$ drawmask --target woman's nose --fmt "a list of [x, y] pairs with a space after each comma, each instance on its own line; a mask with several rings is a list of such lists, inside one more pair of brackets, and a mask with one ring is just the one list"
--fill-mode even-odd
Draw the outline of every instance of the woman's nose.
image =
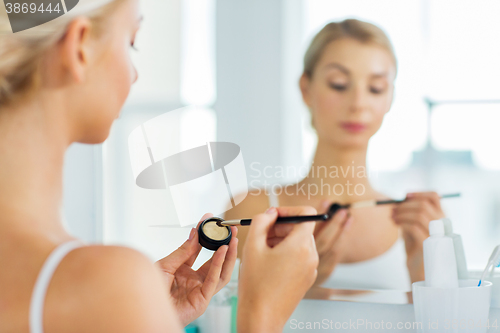
[[133, 66], [133, 79], [132, 83], [135, 83], [137, 81], [138, 77], [138, 72], [135, 66]]
[[364, 89], [360, 87], [354, 87], [351, 92], [351, 100], [350, 111], [352, 112], [356, 112], [364, 110], [367, 106], [368, 92]]

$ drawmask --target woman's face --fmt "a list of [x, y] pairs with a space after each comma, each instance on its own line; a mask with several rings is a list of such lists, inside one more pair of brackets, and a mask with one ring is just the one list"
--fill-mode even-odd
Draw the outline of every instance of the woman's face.
[[133, 48], [136, 34], [139, 28], [141, 18], [137, 0], [126, 0], [106, 23], [106, 30], [101, 37], [97, 37], [93, 46], [97, 50], [85, 78], [85, 82], [79, 91], [82, 97], [82, 108], [77, 109], [78, 119], [77, 123], [80, 128], [78, 141], [86, 143], [101, 143], [108, 137], [112, 122], [117, 118], [133, 84], [139, 77], [130, 57], [130, 53]]
[[304, 75], [300, 83], [304, 101], [312, 112], [313, 122], [319, 139], [341, 148], [353, 148], [366, 147], [371, 136], [375, 134], [380, 127], [384, 116], [389, 110], [393, 99], [394, 82], [396, 71], [395, 64], [389, 51], [375, 44], [363, 43], [353, 39], [346, 38], [334, 41], [326, 46], [315, 68], [311, 78]]

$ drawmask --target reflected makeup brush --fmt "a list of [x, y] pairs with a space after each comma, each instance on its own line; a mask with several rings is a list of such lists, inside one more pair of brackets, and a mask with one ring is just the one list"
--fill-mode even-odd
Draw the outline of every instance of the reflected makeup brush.
[[[361, 201], [349, 204], [341, 205], [337, 203], [333, 203], [329, 208], [328, 212], [324, 214], [304, 216], [296, 216], [278, 217], [276, 221], [277, 224], [286, 223], [297, 223], [313, 221], [328, 221], [340, 209], [360, 208], [367, 207], [373, 207], [378, 205], [395, 204], [401, 203], [407, 201], [407, 198], [402, 200], [371, 200]], [[224, 220], [221, 219], [217, 221], [217, 225], [222, 226], [227, 226], [250, 225], [252, 220], [253, 219], [246, 219]], [[460, 197], [461, 193], [454, 193], [452, 194], [446, 194], [439, 197], [442, 199], [449, 198]]]
[[[353, 208], [372, 207], [378, 205], [390, 204], [394, 204], [401, 203], [407, 201], [407, 199], [402, 199], [404, 200], [371, 200], [361, 201], [346, 205], [342, 206], [342, 208]], [[454, 193], [452, 194], [446, 194], [439, 197], [442, 199], [449, 198], [460, 197], [461, 193]]]

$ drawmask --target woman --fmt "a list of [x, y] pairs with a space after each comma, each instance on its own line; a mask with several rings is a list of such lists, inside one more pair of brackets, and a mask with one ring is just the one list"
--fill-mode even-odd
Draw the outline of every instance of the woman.
[[[62, 176], [64, 153], [72, 142], [95, 144], [104, 141], [128, 94], [131, 86], [137, 79], [137, 73], [130, 60], [129, 49], [133, 47], [140, 20], [138, 0], [80, 0], [79, 4], [67, 14], [41, 26], [15, 34], [11, 32], [5, 11], [0, 12], [0, 231], [0, 332], [181, 332], [182, 327], [203, 313], [211, 297], [228, 282], [235, 263], [238, 239], [233, 238], [228, 246], [223, 246], [197, 271], [190, 269], [200, 250], [196, 228], [192, 229], [188, 240], [177, 250], [154, 265], [143, 255], [127, 247], [94, 245], [88, 246], [66, 233], [59, 215], [62, 196]], [[245, 264], [241, 266], [239, 332], [280, 331], [302, 296], [314, 281], [317, 267], [317, 254], [312, 236], [314, 226], [310, 224], [285, 230], [272, 226], [278, 215], [317, 213], [312, 207], [268, 209], [264, 214], [256, 215], [247, 237], [247, 245], [243, 250]]]
[[[350, 19], [340, 22], [329, 23], [314, 37], [304, 57], [304, 70], [299, 82], [303, 100], [311, 112], [312, 124], [316, 131], [318, 142], [312, 166], [307, 176], [298, 183], [289, 185], [281, 189], [258, 189], [251, 192], [243, 202], [225, 215], [227, 219], [244, 218], [270, 206], [284, 205], [289, 206], [306, 204], [315, 207], [320, 212], [326, 212], [332, 201], [344, 204], [367, 200], [388, 198], [372, 187], [367, 177], [366, 166], [366, 156], [369, 139], [379, 130], [385, 115], [390, 109], [392, 103], [397, 66], [393, 48], [388, 38], [382, 30], [371, 24], [357, 20]], [[408, 200], [402, 204], [371, 207], [338, 211], [328, 223], [318, 223], [315, 232], [315, 238], [320, 260], [316, 285], [340, 288], [389, 288], [410, 290], [410, 281], [424, 280], [422, 242], [428, 235], [428, 222], [444, 216], [436, 193], [412, 193], [407, 196]], [[245, 244], [246, 229], [240, 228], [240, 248]]]

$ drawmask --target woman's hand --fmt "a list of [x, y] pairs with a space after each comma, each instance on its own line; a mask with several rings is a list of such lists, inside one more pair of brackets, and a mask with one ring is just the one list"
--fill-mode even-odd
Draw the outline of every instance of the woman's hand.
[[[348, 229], [354, 219], [349, 216], [347, 209], [342, 209], [337, 211], [335, 215], [329, 221], [316, 223], [316, 227], [314, 232], [316, 247], [318, 252], [319, 258], [318, 274], [314, 285], [319, 286], [329, 278], [340, 259], [340, 255], [342, 248], [344, 231]], [[329, 201], [322, 201], [322, 208], [326, 214], [331, 204]]]
[[238, 316], [238, 333], [255, 332], [281, 332], [286, 322], [293, 312], [299, 302], [313, 283], [317, 275], [318, 256], [313, 237], [314, 223], [304, 223], [281, 225], [274, 226], [278, 216], [308, 215], [316, 215], [316, 210], [311, 207], [272, 207], [265, 213], [254, 216], [251, 224], [243, 251], [242, 264], [240, 268]]
[[405, 201], [394, 206], [392, 217], [396, 224], [401, 226], [407, 255], [407, 264], [412, 282], [420, 281], [425, 279], [423, 261], [423, 242], [429, 235], [429, 231], [428, 227], [430, 221], [445, 217], [440, 204], [440, 196], [435, 192], [423, 192], [419, 193], [408, 193]]
[[210, 214], [205, 214], [196, 228], [192, 229], [188, 240], [168, 256], [160, 260], [156, 264], [164, 274], [165, 279], [167, 286], [177, 310], [181, 323], [185, 326], [192, 321], [201, 315], [206, 309], [212, 296], [216, 293], [230, 281], [231, 276], [235, 263], [237, 255], [237, 227], [231, 227], [232, 237], [229, 246], [225, 245], [220, 247], [213, 255], [211, 259], [206, 262], [196, 271], [191, 268], [195, 261], [201, 249], [201, 246], [198, 241], [198, 234], [197, 230], [200, 222], [214, 215]]

